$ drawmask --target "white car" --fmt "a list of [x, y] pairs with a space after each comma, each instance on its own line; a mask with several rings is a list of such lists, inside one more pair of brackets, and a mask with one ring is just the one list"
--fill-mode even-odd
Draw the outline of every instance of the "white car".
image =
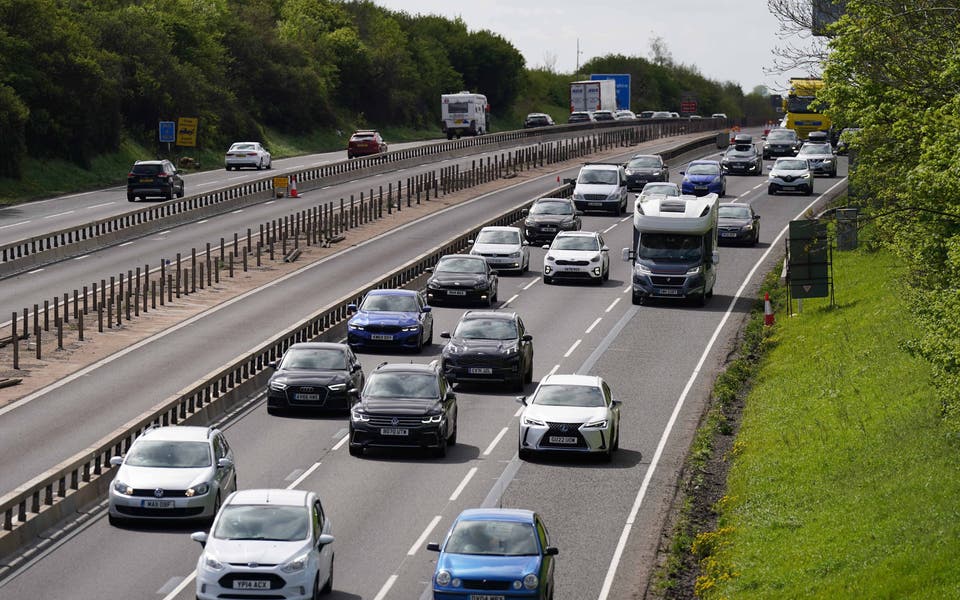
[[287, 600], [311, 600], [332, 590], [334, 557], [332, 527], [316, 494], [310, 491], [278, 489], [255, 489], [236, 492], [226, 499], [209, 532], [195, 532], [190, 537], [204, 547], [196, 567], [196, 596], [198, 600], [215, 600], [219, 598], [281, 598]]
[[628, 110], [618, 110], [615, 114], [616, 120], [636, 120], [637, 118], [636, 114], [632, 111]]
[[772, 167], [768, 177], [768, 193], [774, 195], [780, 192], [802, 192], [807, 195], [813, 195], [814, 175], [806, 159], [797, 157], [781, 157], [776, 160]]
[[520, 229], [516, 227], [494, 226], [489, 226], [481, 229], [476, 240], [469, 240], [468, 243], [474, 244], [468, 254], [482, 256], [490, 267], [498, 271], [509, 270], [524, 272], [529, 269], [529, 244], [523, 237]]
[[609, 278], [609, 249], [599, 233], [583, 231], [562, 231], [556, 236], [551, 244], [542, 246], [547, 252], [544, 259], [543, 274], [543, 283], [550, 284], [556, 279], [591, 281], [601, 284]]
[[587, 163], [580, 169], [573, 192], [573, 199], [577, 210], [586, 211], [604, 211], [619, 216], [627, 209], [628, 190], [625, 169], [622, 164], [604, 163]]
[[227, 171], [244, 167], [251, 167], [260, 170], [265, 168], [269, 170], [272, 166], [271, 154], [258, 142], [236, 142], [231, 145], [225, 155], [225, 167]]
[[613, 453], [619, 448], [620, 434], [620, 401], [613, 398], [610, 388], [602, 378], [590, 375], [553, 374], [543, 378], [531, 397], [518, 397], [518, 402], [524, 405], [520, 416], [518, 450], [521, 459], [527, 459], [532, 452], [547, 451], [598, 453], [606, 460], [612, 459]]
[[169, 426], [149, 429], [136, 439], [125, 456], [111, 457], [110, 464], [118, 468], [109, 490], [108, 520], [113, 526], [134, 519], [213, 519], [224, 498], [237, 489], [237, 478], [232, 451], [222, 433], [214, 428], [195, 426]]

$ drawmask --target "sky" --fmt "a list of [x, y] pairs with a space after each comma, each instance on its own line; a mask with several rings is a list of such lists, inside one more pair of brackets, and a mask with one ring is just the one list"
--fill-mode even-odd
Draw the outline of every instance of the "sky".
[[556, 72], [573, 73], [577, 65], [577, 44], [579, 39], [580, 65], [592, 58], [612, 54], [651, 58], [651, 39], [662, 38], [675, 63], [695, 66], [708, 79], [721, 82], [735, 81], [747, 94], [760, 84], [766, 86], [772, 94], [785, 90], [789, 76], [806, 74], [769, 74], [764, 71], [773, 67], [772, 48], [785, 45], [778, 37], [780, 23], [768, 10], [766, 0], [596, 0], [470, 0], [372, 0], [377, 4], [392, 10], [418, 14], [435, 14], [452, 19], [460, 16], [470, 30], [489, 30], [503, 37], [521, 52], [529, 69], [553, 65]]

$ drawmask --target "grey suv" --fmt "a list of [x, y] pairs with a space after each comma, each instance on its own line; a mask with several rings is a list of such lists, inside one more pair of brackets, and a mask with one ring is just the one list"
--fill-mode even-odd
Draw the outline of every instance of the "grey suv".
[[147, 160], [135, 162], [127, 176], [127, 200], [134, 203], [138, 198], [159, 197], [169, 200], [175, 196], [181, 199], [184, 195], [184, 182], [179, 172], [169, 160]]

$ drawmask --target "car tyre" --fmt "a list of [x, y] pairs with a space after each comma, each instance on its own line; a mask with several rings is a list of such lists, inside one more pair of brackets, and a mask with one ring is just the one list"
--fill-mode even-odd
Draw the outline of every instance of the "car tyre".
[[455, 418], [452, 432], [448, 438], [447, 443], [448, 446], [454, 446], [457, 444], [458, 432], [458, 423], [457, 418]]
[[808, 185], [806, 189], [805, 194], [807, 196], [812, 196], [813, 194], [813, 187], [812, 185]]
[[620, 444], [620, 430], [618, 425], [614, 439], [611, 448], [614, 452], [615, 451], [619, 450]]
[[437, 458], [445, 458], [447, 454], [448, 441], [446, 437], [442, 437], [437, 447], [433, 449], [433, 456]]
[[608, 265], [606, 269], [603, 273], [601, 279], [603, 281], [608, 281], [610, 273], [609, 272], [610, 270]]
[[552, 283], [552, 278], [545, 275], [544, 275], [542, 279], [543, 279], [543, 283], [546, 285], [551, 285]]
[[129, 194], [128, 193], [127, 198], [128, 202], [136, 202], [137, 198], [135, 195]]
[[425, 346], [429, 346], [433, 344], [433, 327], [431, 324], [430, 333], [428, 337], [425, 342]]
[[773, 185], [769, 185], [768, 188], [768, 194], [771, 195], [776, 195], [777, 191], [776, 192], [776, 187]]
[[171, 184], [170, 188], [166, 191], [164, 195], [164, 199], [168, 201], [170, 200], [174, 197], [175, 193], [174, 186]]
[[177, 192], [177, 197], [179, 198], [183, 198], [185, 194], [185, 188], [183, 184], [182, 184], [178, 193]]
[[533, 361], [531, 360], [526, 370], [524, 378], [525, 383], [532, 383], [533, 377]]
[[333, 588], [334, 566], [335, 559], [335, 555], [331, 557], [330, 572], [327, 580], [323, 587], [320, 589], [321, 594], [328, 594], [332, 592]]
[[631, 298], [633, 306], [634, 305], [643, 305], [644, 303], [644, 299], [641, 295], [633, 293]]
[[364, 450], [362, 446], [358, 444], [348, 444], [348, 450], [350, 455], [356, 457], [363, 457]]
[[756, 246], [759, 242], [759, 228], [757, 228], [756, 227], [754, 236], [752, 242], [751, 246]]

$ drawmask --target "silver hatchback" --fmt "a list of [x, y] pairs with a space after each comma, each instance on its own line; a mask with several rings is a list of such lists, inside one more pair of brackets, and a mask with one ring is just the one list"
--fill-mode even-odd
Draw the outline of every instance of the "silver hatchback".
[[214, 428], [190, 426], [170, 426], [150, 429], [137, 438], [125, 456], [111, 458], [110, 464], [118, 469], [109, 491], [109, 520], [113, 526], [130, 519], [213, 519], [223, 499], [238, 487], [233, 454], [222, 432]]

